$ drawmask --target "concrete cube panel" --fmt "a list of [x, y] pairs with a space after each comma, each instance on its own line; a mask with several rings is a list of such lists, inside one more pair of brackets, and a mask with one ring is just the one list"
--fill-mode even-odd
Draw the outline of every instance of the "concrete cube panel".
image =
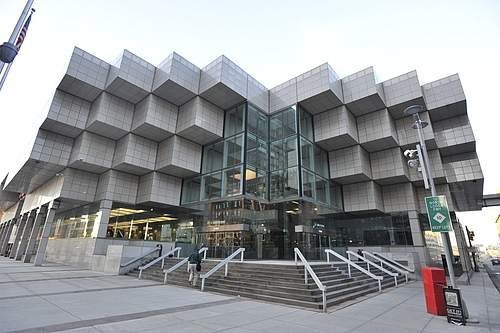
[[384, 212], [384, 205], [381, 187], [373, 181], [367, 181], [369, 182], [364, 182], [346, 185], [343, 186], [344, 210], [346, 213], [353, 212], [370, 212], [374, 211], [379, 212]]
[[115, 66], [111, 66], [107, 80], [106, 87], [106, 91], [114, 95], [124, 99], [132, 103], [137, 103], [147, 96], [151, 91], [156, 68], [154, 66], [127, 50], [125, 50]]
[[112, 95], [104, 91], [92, 104], [87, 123], [86, 129], [91, 132], [116, 140], [124, 136], [130, 131], [134, 114], [134, 105], [127, 101]]
[[340, 107], [323, 112], [314, 116], [314, 132], [315, 142], [324, 149], [330, 151], [358, 144], [358, 133], [356, 121], [354, 117], [345, 106], [340, 106]]
[[248, 90], [247, 97], [248, 101], [264, 112], [269, 114], [269, 92], [267, 88], [262, 84], [252, 77], [253, 76], [248, 75]]
[[233, 62], [224, 56], [220, 56], [215, 60], [201, 70], [199, 90], [199, 95], [212, 103], [225, 110], [247, 99], [248, 78], [248, 74]]
[[341, 80], [327, 62], [297, 77], [297, 94], [298, 100], [305, 109], [312, 114], [317, 114], [342, 105], [343, 101], [342, 87]]
[[134, 204], [136, 203], [137, 193], [139, 180], [138, 176], [114, 170], [110, 170], [100, 175], [96, 193], [96, 200], [110, 200], [123, 203]]
[[419, 82], [416, 71], [412, 71], [396, 77], [383, 82], [382, 84], [385, 98], [385, 102], [389, 111], [394, 119], [399, 119], [404, 117], [404, 109], [412, 105], [421, 105], [425, 107], [425, 102], [423, 96], [422, 89]]
[[[399, 119], [395, 121], [399, 144], [402, 147], [406, 149], [415, 149], [416, 144], [419, 143], [418, 131], [412, 127], [415, 123], [415, 122], [412, 116]], [[427, 149], [436, 149], [437, 145], [435, 140], [432, 123], [429, 118], [428, 112], [422, 112], [420, 115], [420, 119], [428, 123], [428, 126], [423, 128], [423, 134]]]
[[95, 200], [95, 196], [99, 179], [99, 175], [92, 173], [70, 168], [66, 168], [63, 172], [63, 176], [64, 180], [60, 195], [64, 199], [77, 201], [88, 202], [92, 202]]
[[83, 132], [80, 136], [75, 139], [69, 162], [70, 167], [94, 173], [101, 173], [111, 168], [115, 149], [115, 141], [99, 135], [88, 132]]
[[154, 94], [178, 106], [182, 105], [197, 95], [199, 90], [200, 75], [201, 71], [199, 68], [178, 54], [174, 52], [167, 57], [164, 61], [162, 61], [156, 70], [152, 90]]
[[75, 47], [73, 52], [66, 72], [58, 87], [58, 89], [91, 102], [95, 100], [99, 94], [103, 91], [105, 87], [110, 65], [102, 60], [76, 47]]
[[182, 179], [157, 172], [152, 172], [139, 178], [139, 184], [137, 196], [137, 204], [147, 204], [152, 203], [173, 206], [180, 206], [180, 200], [182, 184]]
[[449, 184], [450, 191], [453, 199], [453, 204], [456, 211], [473, 211], [482, 209], [483, 189], [484, 185], [484, 181], [481, 177], [481, 179], [475, 179], [471, 181], [467, 181], [452, 183]]
[[404, 212], [410, 210], [419, 210], [419, 205], [417, 201], [415, 189], [411, 183], [402, 183], [400, 184], [382, 186], [382, 192], [384, 204], [384, 209], [386, 213], [400, 212]]
[[200, 173], [201, 166], [202, 146], [176, 135], [167, 139], [159, 144], [156, 162], [156, 170], [165, 173], [175, 176], [185, 178]]
[[385, 150], [376, 152], [370, 154], [370, 160], [373, 180], [382, 185], [393, 184], [409, 181], [409, 173], [406, 160], [403, 155], [403, 153], [399, 147], [396, 147]]
[[199, 97], [196, 97], [179, 108], [176, 132], [179, 136], [200, 144], [207, 144], [222, 137], [223, 133], [224, 111], [213, 104]]
[[41, 129], [38, 132], [29, 158], [40, 162], [44, 162], [59, 166], [67, 166], [69, 161], [73, 145], [73, 139], [59, 134], [58, 134]]
[[154, 95], [150, 94], [135, 106], [135, 111], [131, 130], [135, 134], [140, 135], [151, 140], [160, 142], [175, 134], [178, 114], [178, 107]]
[[433, 123], [434, 133], [437, 147], [438, 147], [442, 156], [446, 156], [475, 151], [475, 147], [476, 147], [474, 135], [468, 118], [465, 114], [461, 116], [455, 117]]
[[449, 183], [463, 182], [484, 179], [479, 160], [475, 152], [470, 152], [468, 153], [463, 153], [455, 155], [449, 156], [443, 158], [443, 164], [444, 172], [446, 176], [446, 181]]
[[297, 89], [297, 78], [293, 78], [269, 90], [269, 107], [270, 113], [275, 112], [290, 106], [298, 102]]
[[394, 121], [387, 110], [386, 108], [378, 111], [358, 117], [357, 120], [358, 136], [359, 142], [367, 151], [372, 152], [398, 146], [398, 140], [397, 133]]
[[[448, 207], [450, 211], [456, 211], [453, 198], [450, 190], [450, 186], [447, 184], [439, 184], [441, 185], [436, 185], [436, 189], [437, 195], [446, 195]], [[427, 214], [425, 202], [425, 197], [431, 196], [431, 191], [427, 190], [423, 187], [415, 187], [417, 200], [418, 205], [420, 213]]]
[[337, 182], [343, 184], [347, 184], [371, 180], [371, 171], [369, 154], [359, 145], [329, 152], [330, 177]]
[[385, 108], [383, 88], [381, 84], [377, 84], [373, 67], [370, 67], [348, 76], [342, 79], [342, 85], [344, 102], [352, 113], [356, 116], [360, 116], [371, 112]]
[[[435, 184], [445, 183], [446, 181], [445, 172], [442, 161], [441, 155], [438, 149], [433, 150], [428, 150], [428, 154], [432, 168], [432, 172]], [[421, 172], [414, 168], [409, 168], [410, 181], [415, 185], [420, 186], [424, 186], [423, 176]]]
[[129, 133], [129, 134], [120, 139], [117, 143], [112, 165], [113, 169], [119, 170], [125, 172], [138, 175], [143, 175], [154, 170], [158, 144], [155, 142], [139, 136]]
[[73, 138], [77, 137], [85, 128], [90, 110], [90, 102], [70, 94], [64, 92], [57, 89], [52, 100], [47, 117], [42, 124], [41, 128], [57, 133]]
[[437, 121], [465, 114], [467, 113], [466, 101], [464, 92], [458, 73], [423, 85], [422, 88], [426, 104], [429, 111], [430, 117], [433, 121]]

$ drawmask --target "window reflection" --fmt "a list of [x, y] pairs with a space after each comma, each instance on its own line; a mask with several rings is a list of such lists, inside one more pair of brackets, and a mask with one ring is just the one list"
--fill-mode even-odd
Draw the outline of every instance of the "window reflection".
[[98, 215], [99, 205], [93, 204], [74, 209], [58, 214], [55, 218], [54, 227], [52, 228], [50, 238], [54, 239], [67, 238], [81, 238], [96, 237], [92, 234], [94, 223]]
[[245, 104], [242, 104], [232, 109], [227, 111], [226, 110], [224, 133], [224, 137], [229, 137], [241, 132], [244, 130], [245, 108]]

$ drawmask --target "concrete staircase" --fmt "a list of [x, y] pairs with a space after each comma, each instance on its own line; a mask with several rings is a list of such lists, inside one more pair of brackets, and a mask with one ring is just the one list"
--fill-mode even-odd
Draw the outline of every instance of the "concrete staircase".
[[[322, 309], [322, 293], [317, 287], [313, 280], [309, 277], [308, 285], [304, 283], [304, 270], [302, 266], [274, 264], [264, 264], [256, 262], [236, 262], [230, 262], [228, 276], [224, 278], [224, 269], [222, 268], [205, 281], [205, 290], [217, 293], [226, 294], [279, 303], [313, 309]], [[378, 292], [378, 282], [353, 268], [349, 278], [345, 264], [324, 264], [313, 264], [312, 268], [320, 280], [327, 287], [327, 307], [343, 303], [365, 295]], [[168, 284], [172, 284], [189, 287], [188, 280], [187, 266], [185, 265], [168, 275]], [[164, 275], [162, 271], [160, 262], [143, 272], [142, 278], [163, 282]], [[394, 278], [377, 270], [372, 268], [372, 272], [377, 275], [383, 275], [382, 288], [394, 287]], [[206, 272], [216, 265], [218, 261], [207, 260], [202, 263], [202, 273]], [[165, 268], [171, 267], [177, 263], [180, 259], [166, 259]], [[138, 276], [138, 270], [132, 270], [128, 275]], [[404, 283], [405, 278], [401, 275], [398, 279], [398, 283]], [[358, 263], [358, 265], [366, 268], [366, 263]], [[197, 288], [200, 288], [201, 280], [199, 280]]]

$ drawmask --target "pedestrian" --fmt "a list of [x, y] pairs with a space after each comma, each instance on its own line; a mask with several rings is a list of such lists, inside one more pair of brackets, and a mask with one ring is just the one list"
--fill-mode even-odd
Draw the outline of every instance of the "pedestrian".
[[[362, 249], [358, 249], [357, 254], [359, 255], [357, 256], [364, 257]], [[360, 258], [358, 258], [358, 261], [362, 261], [362, 259]]]
[[195, 246], [195, 247], [188, 259], [188, 264], [189, 278], [188, 280], [190, 284], [194, 287], [195, 287], [201, 270], [201, 257], [199, 254], [199, 250], [197, 246]]
[[162, 255], [162, 244], [156, 244], [156, 246], [158, 249], [158, 257], [161, 257]]

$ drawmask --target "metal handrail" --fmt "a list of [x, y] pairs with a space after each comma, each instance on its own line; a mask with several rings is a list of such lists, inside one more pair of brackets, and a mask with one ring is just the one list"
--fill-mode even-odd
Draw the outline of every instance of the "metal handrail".
[[[189, 257], [187, 257], [185, 258], [173, 266], [168, 269], [163, 270], [164, 274], [164, 284], [168, 283], [167, 282], [167, 277], [168, 273], [170, 273], [174, 271], [180, 267], [188, 261]], [[198, 253], [201, 254], [203, 251], [204, 255], [203, 260], [206, 260], [206, 255], [208, 248], [209, 247], [204, 247], [200, 249]]]
[[298, 248], [294, 248], [295, 266], [298, 262], [297, 258], [299, 258], [302, 262], [304, 266], [304, 277], [305, 283], [307, 286], [308, 282], [308, 272], [317, 286], [322, 292], [323, 312], [327, 312], [326, 295], [326, 288], [312, 269], [312, 268]]
[[159, 251], [159, 248], [155, 248], [147, 252], [141, 256], [135, 258], [128, 261], [128, 262], [121, 264], [120, 263], [120, 267], [126, 267], [136, 262], [141, 260], [150, 255], [156, 252], [157, 251]]
[[415, 270], [403, 265], [392, 259], [388, 258], [385, 256], [378, 252], [374, 252], [372, 253], [379, 257], [384, 259], [389, 262], [393, 263], [394, 265], [399, 267], [406, 271], [411, 272], [409, 273], [414, 273], [415, 271]]
[[374, 259], [379, 261], [382, 264], [380, 265], [387, 264], [385, 265], [399, 272], [405, 276], [406, 284], [408, 281], [408, 271], [403, 270], [389, 263], [385, 260], [379, 257], [378, 257], [371, 253], [367, 251], [363, 251], [361, 252], [365, 255], [367, 255]]
[[141, 279], [143, 270], [144, 270], [152, 266], [161, 260], [162, 261], [161, 268], [162, 269], [164, 268], [164, 264], [165, 258], [171, 255], [175, 255], [175, 252], [177, 252], [177, 257], [178, 259], [180, 255], [180, 251], [183, 249], [180, 247], [176, 247], [163, 255], [157, 258], [145, 265], [139, 267], [139, 272], [138, 279]]
[[239, 248], [234, 252], [223, 260], [221, 261], [209, 271], [199, 277], [202, 279], [201, 286], [201, 291], [204, 291], [205, 278], [206, 279], [212, 275], [223, 266], [225, 266], [225, 272], [224, 276], [227, 277], [228, 273], [228, 265], [230, 260], [234, 258], [239, 254], [241, 254], [240, 262], [244, 262], [244, 254], [245, 248]]
[[357, 254], [352, 251], [345, 251], [348, 255], [348, 259], [351, 260], [351, 255], [353, 255], [357, 258], [367, 263], [367, 268], [369, 272], [370, 270], [370, 265], [371, 265], [394, 278], [395, 287], [397, 287], [398, 285], [397, 277], [398, 279], [399, 275], [400, 274], [392, 272], [386, 269], [382, 266], [376, 264], [364, 257]]
[[348, 273], [349, 277], [353, 277], [351, 275], [351, 266], [357, 269], [372, 278], [378, 281], [379, 291], [380, 292], [382, 291], [381, 284], [381, 280], [383, 280], [383, 276], [378, 276], [368, 271], [346, 258], [341, 255], [330, 249], [325, 249], [325, 251], [327, 255], [327, 260], [328, 264], [330, 261], [330, 257], [329, 255], [331, 254], [340, 259], [344, 262], [347, 263], [348, 269]]

